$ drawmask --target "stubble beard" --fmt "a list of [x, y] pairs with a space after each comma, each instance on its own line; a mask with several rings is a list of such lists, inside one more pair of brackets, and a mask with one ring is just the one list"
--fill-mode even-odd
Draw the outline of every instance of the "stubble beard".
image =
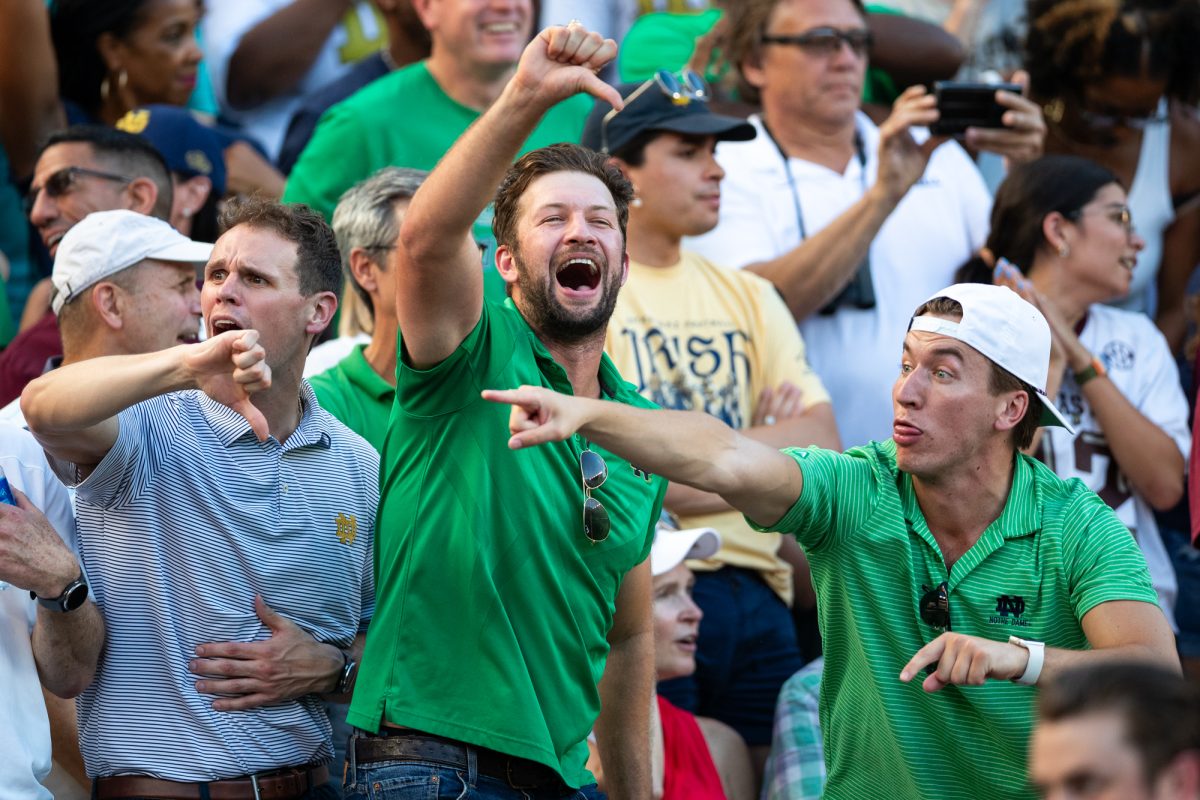
[[544, 283], [538, 283], [524, 263], [519, 251], [514, 247], [512, 251], [518, 274], [517, 286], [521, 289], [522, 312], [531, 326], [547, 339], [567, 345], [576, 345], [595, 338], [603, 338], [615, 307], [620, 286], [619, 275], [607, 273], [607, 259], [602, 252], [596, 255], [604, 262], [601, 277], [601, 295], [598, 303], [590, 308], [574, 313], [562, 304], [554, 294], [555, 278], [549, 275]]

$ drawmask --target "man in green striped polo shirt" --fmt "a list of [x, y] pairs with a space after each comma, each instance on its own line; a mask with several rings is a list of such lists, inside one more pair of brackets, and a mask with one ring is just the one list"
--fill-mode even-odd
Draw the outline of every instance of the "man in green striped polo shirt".
[[1174, 644], [1137, 545], [1109, 508], [1079, 481], [1065, 482], [1021, 452], [1041, 424], [1066, 424], [1044, 394], [1051, 347], [1050, 329], [1037, 309], [1004, 287], [961, 284], [944, 290], [917, 310], [907, 335], [893, 393], [894, 437], [839, 454], [814, 448], [776, 452], [703, 415], [626, 409], [528, 387], [485, 394], [486, 398], [513, 403], [510, 447], [521, 448], [579, 433], [667, 478], [720, 494], [760, 527], [793, 533], [807, 552], [816, 585], [826, 656], [820, 708], [829, 775], [826, 798], [1031, 798], [1025, 767], [1036, 682], [1069, 666], [1118, 658], [1145, 658], [1179, 670]]

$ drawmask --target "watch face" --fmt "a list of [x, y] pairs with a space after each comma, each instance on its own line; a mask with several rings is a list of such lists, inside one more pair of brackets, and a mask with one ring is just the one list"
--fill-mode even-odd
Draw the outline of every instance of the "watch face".
[[61, 600], [64, 611], [71, 611], [83, 605], [88, 596], [88, 585], [82, 581], [79, 581], [68, 588]]

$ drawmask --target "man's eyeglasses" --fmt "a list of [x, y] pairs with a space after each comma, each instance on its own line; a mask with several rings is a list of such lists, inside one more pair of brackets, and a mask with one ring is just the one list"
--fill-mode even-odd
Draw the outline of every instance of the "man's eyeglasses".
[[919, 602], [919, 611], [920, 619], [925, 623], [940, 630], [951, 631], [951, 622], [948, 604], [948, 583], [944, 581], [931, 590], [928, 586], [921, 586], [924, 593]]
[[857, 57], [865, 56], [873, 42], [873, 37], [870, 31], [864, 28], [858, 29], [843, 30], [823, 25], [799, 34], [762, 34], [761, 43], [795, 46], [799, 47], [812, 55], [825, 57], [837, 54], [843, 41]]
[[1114, 130], [1118, 127], [1141, 132], [1152, 125], [1164, 123], [1170, 118], [1167, 114], [1157, 112], [1145, 115], [1129, 115], [1094, 112], [1086, 109], [1078, 109], [1076, 113], [1081, 121], [1088, 127], [1100, 131]]
[[[688, 106], [692, 101], [709, 102], [709, 91], [702, 77], [693, 70], [685, 69], [677, 75], [665, 69], [655, 73], [654, 77], [645, 82], [624, 99], [624, 107], [628, 108], [635, 100], [652, 87], [656, 87], [677, 106]], [[603, 153], [609, 153], [607, 131], [610, 120], [621, 112], [614, 107], [603, 118], [601, 124], [601, 144]]]
[[123, 176], [76, 166], [70, 166], [61, 169], [48, 176], [40, 188], [32, 188], [25, 199], [25, 210], [27, 216], [31, 213], [39, 195], [43, 190], [50, 198], [57, 198], [70, 191], [73, 187], [77, 176], [85, 176], [127, 184], [134, 179]]
[[602, 542], [608, 537], [610, 529], [610, 521], [608, 513], [602, 504], [591, 496], [591, 492], [599, 488], [608, 477], [607, 465], [598, 454], [585, 447], [580, 456], [580, 463], [584, 495], [583, 518], [584, 533], [591, 542], [596, 543]]

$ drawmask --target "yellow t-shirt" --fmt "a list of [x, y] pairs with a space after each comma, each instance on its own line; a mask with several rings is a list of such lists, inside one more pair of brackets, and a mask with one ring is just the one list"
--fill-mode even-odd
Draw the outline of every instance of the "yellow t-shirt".
[[[762, 389], [790, 381], [802, 390], [806, 408], [829, 400], [829, 395], [807, 362], [804, 344], [793, 317], [771, 283], [751, 273], [720, 267], [693, 253], [684, 252], [679, 263], [668, 267], [652, 267], [631, 261], [628, 281], [621, 291], [607, 331], [605, 349], [623, 377], [637, 386], [639, 393], [665, 408], [703, 410], [737, 429], [749, 428]], [[712, 526], [722, 534], [722, 548], [712, 559], [692, 564], [697, 569], [716, 569], [726, 564], [757, 570], [786, 603], [791, 603], [791, 567], [778, 556], [781, 535], [754, 532], [737, 511], [681, 518], [684, 527]]]

